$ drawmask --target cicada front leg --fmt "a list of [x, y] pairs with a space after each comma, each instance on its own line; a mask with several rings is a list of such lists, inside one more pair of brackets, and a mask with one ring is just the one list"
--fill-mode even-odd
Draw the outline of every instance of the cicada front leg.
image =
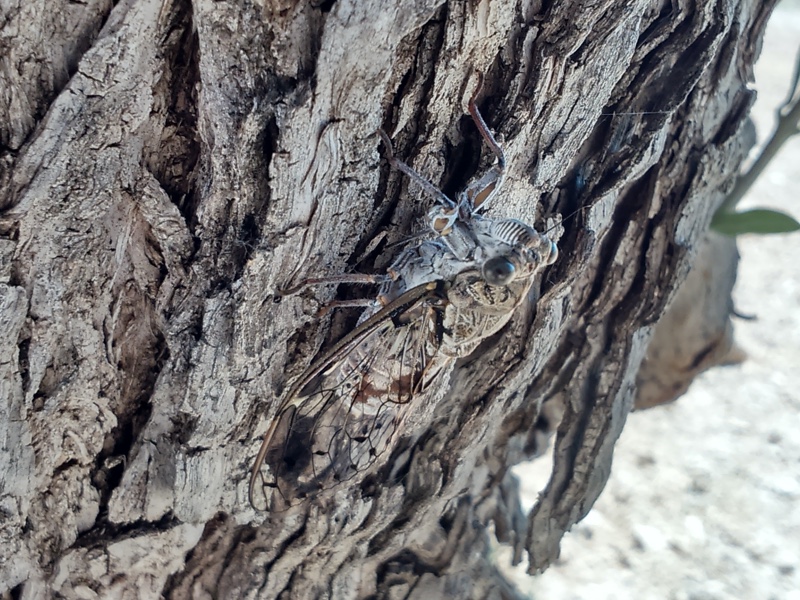
[[482, 86], [483, 79], [481, 75], [479, 81], [468, 103], [468, 110], [482, 138], [496, 157], [496, 163], [482, 176], [468, 185], [455, 202], [429, 181], [404, 162], [395, 157], [391, 141], [383, 130], [377, 130], [387, 150], [387, 158], [392, 166], [406, 175], [436, 201], [436, 205], [428, 212], [429, 225], [436, 234], [444, 237], [450, 234], [459, 220], [466, 220], [474, 215], [487, 210], [496, 192], [500, 187], [505, 176], [506, 162], [505, 153], [483, 118], [475, 102]]
[[483, 79], [481, 75], [479, 81], [468, 103], [468, 110], [481, 136], [496, 157], [497, 162], [482, 177], [468, 185], [460, 197], [460, 204], [465, 204], [468, 212], [473, 215], [487, 210], [496, 192], [501, 186], [505, 175], [506, 161], [505, 153], [483, 118], [476, 104], [476, 100], [482, 86]]
[[431, 229], [436, 235], [440, 236], [456, 255], [460, 256], [452, 246], [448, 238], [458, 227], [458, 223], [466, 216], [460, 212], [460, 205], [456, 203], [429, 181], [404, 162], [395, 157], [392, 144], [386, 133], [382, 130], [377, 130], [387, 150], [387, 158], [392, 166], [406, 175], [415, 183], [421, 187], [436, 203], [428, 212], [428, 222]]

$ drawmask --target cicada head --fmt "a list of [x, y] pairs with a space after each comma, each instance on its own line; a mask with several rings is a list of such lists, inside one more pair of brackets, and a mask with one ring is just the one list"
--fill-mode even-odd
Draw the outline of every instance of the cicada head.
[[520, 278], [529, 278], [538, 270], [553, 263], [559, 254], [554, 242], [523, 222], [513, 219], [506, 219], [493, 222], [489, 231], [489, 239], [482, 245], [486, 257], [481, 268], [482, 276], [485, 282], [492, 286], [506, 286]]
[[473, 233], [475, 242], [474, 267], [466, 269], [456, 275], [447, 291], [447, 306], [445, 315], [442, 351], [453, 356], [466, 356], [478, 346], [480, 342], [498, 331], [509, 321], [518, 305], [527, 297], [533, 283], [535, 274], [544, 267], [553, 263], [557, 256], [557, 248], [553, 242], [527, 225], [517, 220], [474, 221]]

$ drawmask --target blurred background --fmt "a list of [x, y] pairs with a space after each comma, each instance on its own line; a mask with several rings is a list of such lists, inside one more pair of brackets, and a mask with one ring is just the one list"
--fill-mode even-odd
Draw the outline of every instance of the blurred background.
[[[752, 320], [735, 319], [735, 340], [748, 357], [741, 365], [714, 368], [699, 377], [686, 394], [673, 404], [631, 414], [616, 448], [611, 478], [592, 512], [564, 538], [560, 560], [543, 575], [533, 579], [524, 572], [528, 562], [508, 570], [517, 587], [532, 598], [552, 600], [800, 600], [800, 232], [782, 235], [738, 237], [741, 260], [733, 299], [738, 313], [756, 317]], [[772, 15], [754, 77], [758, 98], [752, 115], [761, 145], [775, 128], [775, 111], [787, 95], [800, 42], [800, 0], [783, 0]], [[777, 208], [800, 220], [800, 135], [788, 142], [739, 206]], [[527, 510], [547, 481], [551, 464], [545, 458], [517, 468]], [[507, 565], [511, 554], [504, 547], [497, 557]]]

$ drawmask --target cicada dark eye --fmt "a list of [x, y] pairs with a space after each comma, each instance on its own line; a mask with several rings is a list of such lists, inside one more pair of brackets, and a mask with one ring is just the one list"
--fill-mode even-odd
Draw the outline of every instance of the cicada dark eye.
[[496, 257], [487, 261], [483, 267], [483, 278], [489, 284], [495, 286], [503, 286], [509, 284], [513, 278], [515, 273], [515, 268], [514, 264], [504, 257]]

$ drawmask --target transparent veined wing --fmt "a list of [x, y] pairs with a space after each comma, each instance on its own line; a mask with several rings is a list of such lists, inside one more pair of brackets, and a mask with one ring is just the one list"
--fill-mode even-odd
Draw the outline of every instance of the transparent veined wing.
[[446, 302], [444, 282], [438, 281], [418, 286], [406, 292], [373, 315], [316, 360], [289, 390], [268, 430], [253, 466], [249, 489], [250, 503], [258, 510], [280, 510], [365, 472], [393, 443], [405, 409], [430, 383], [440, 370], [435, 358], [441, 344], [443, 315]]

